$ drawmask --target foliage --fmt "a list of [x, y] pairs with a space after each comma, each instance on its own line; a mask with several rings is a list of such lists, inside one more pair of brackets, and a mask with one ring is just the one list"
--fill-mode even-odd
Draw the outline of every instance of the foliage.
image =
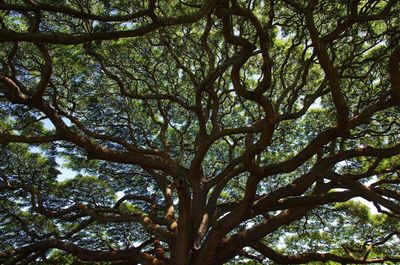
[[[43, 0], [9, 1], [0, 3], [0, 264], [173, 264], [177, 265], [224, 264], [361, 264], [400, 262], [400, 106], [400, 3], [395, 0], [368, 1], [364, 0], [333, 1], [321, 0], [211, 0], [207, 1], [181, 0], [161, 1]], [[76, 172], [74, 176], [64, 176], [62, 166]], [[370, 208], [360, 202], [360, 198], [370, 202]]]

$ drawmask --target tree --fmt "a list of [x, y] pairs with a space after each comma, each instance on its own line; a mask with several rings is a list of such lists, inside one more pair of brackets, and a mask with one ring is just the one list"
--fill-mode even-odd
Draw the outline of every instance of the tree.
[[[0, 33], [0, 145], [0, 261], [4, 264], [267, 264], [273, 263], [290, 264], [356, 264], [400, 262], [400, 134], [400, 3], [396, 0], [342, 0], [338, 1], [318, 0], [243, 0], [175, 1], [28, 0], [24, 1], [0, 1], [1, 24]], [[59, 163], [76, 171], [75, 178], [60, 179]], [[380, 213], [372, 214], [356, 197], [370, 201]]]

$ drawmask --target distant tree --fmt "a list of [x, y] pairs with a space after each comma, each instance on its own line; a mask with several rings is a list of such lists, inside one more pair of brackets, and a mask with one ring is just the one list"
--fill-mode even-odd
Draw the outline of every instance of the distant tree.
[[[396, 0], [268, 0], [210, 0], [206, 1], [184, 0], [157, 1], [43, 0], [9, 1], [0, 2], [0, 264], [149, 264], [200, 265], [235, 264], [335, 264], [400, 263], [400, 3]], [[75, 177], [61, 178], [59, 163], [77, 172]], [[354, 199], [360, 197], [371, 202], [380, 214], [371, 214], [366, 206]]]

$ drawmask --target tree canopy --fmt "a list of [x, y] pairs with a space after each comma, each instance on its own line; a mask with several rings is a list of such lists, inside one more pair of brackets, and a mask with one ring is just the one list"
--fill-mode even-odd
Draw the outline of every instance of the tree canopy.
[[[183, 265], [253, 264], [396, 264], [400, 261], [400, 2], [396, 0], [210, 0], [130, 1], [76, 0], [4, 0], [0, 5], [0, 264], [166, 264]], [[60, 177], [60, 163], [77, 173], [72, 177]], [[366, 199], [378, 213], [374, 215], [358, 198]]]

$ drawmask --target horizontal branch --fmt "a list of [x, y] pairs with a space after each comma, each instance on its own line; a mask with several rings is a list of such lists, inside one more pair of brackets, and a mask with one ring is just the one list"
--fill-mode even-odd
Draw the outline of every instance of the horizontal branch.
[[0, 144], [4, 144], [16, 142], [14, 143], [28, 143], [33, 144], [37, 143], [37, 144], [57, 141], [62, 139], [58, 134], [50, 135], [43, 135], [33, 136], [31, 135], [27, 136], [21, 135], [14, 135], [12, 134], [4, 133], [0, 131]]
[[160, 18], [152, 16], [153, 22], [151, 23], [132, 30], [117, 31], [111, 32], [99, 32], [75, 34], [61, 33], [46, 33], [36, 32], [34, 33], [18, 32], [8, 29], [0, 29], [0, 42], [21, 42], [44, 43], [48, 43], [68, 45], [80, 44], [93, 41], [106, 40], [113, 40], [121, 38], [137, 37], [145, 35], [155, 30], [163, 27], [189, 23], [193, 23], [201, 19], [204, 15], [212, 10], [218, 1], [214, 0], [212, 1], [208, 1], [195, 13], [178, 17], [168, 17]]
[[134, 248], [131, 248], [123, 250], [103, 251], [97, 250], [92, 250], [76, 246], [72, 244], [57, 240], [46, 240], [29, 245], [18, 249], [14, 249], [7, 252], [0, 253], [0, 259], [11, 258], [18, 255], [22, 255], [27, 256], [32, 253], [45, 250], [56, 249], [62, 250], [84, 261], [107, 261], [111, 262], [116, 261], [123, 261], [125, 260], [136, 261], [146, 265], [148, 264], [155, 265], [163, 265], [166, 263], [149, 254], [139, 251]]
[[0, 10], [29, 12], [36, 11], [44, 11], [53, 13], [64, 14], [72, 17], [77, 18], [88, 20], [93, 20], [107, 22], [122, 22], [132, 20], [149, 15], [149, 11], [148, 9], [135, 12], [135, 13], [124, 15], [101, 15], [80, 11], [67, 6], [61, 5], [54, 5], [43, 3], [36, 3], [29, 5], [14, 4], [4, 3], [0, 3]]
[[400, 262], [400, 257], [388, 257], [368, 259], [358, 259], [350, 257], [344, 257], [337, 255], [329, 253], [304, 253], [290, 256], [281, 254], [271, 248], [260, 242], [256, 242], [249, 245], [254, 249], [269, 259], [279, 264], [303, 264], [311, 262], [327, 262], [332, 261], [337, 262], [343, 264], [366, 264], [381, 263], [383, 264], [388, 261], [393, 262]]

